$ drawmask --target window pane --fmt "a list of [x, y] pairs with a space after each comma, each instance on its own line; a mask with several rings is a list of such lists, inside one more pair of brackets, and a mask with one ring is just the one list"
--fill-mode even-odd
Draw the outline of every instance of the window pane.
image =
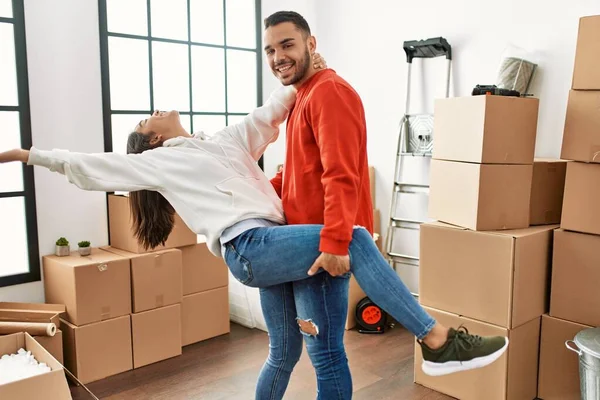
[[212, 135], [221, 130], [226, 126], [226, 120], [224, 115], [194, 115], [194, 131], [197, 132], [203, 131], [206, 135]]
[[[12, 149], [21, 147], [20, 133], [19, 112], [0, 112], [0, 126], [1, 131], [0, 152], [7, 151]], [[6, 164], [0, 164], [0, 192], [15, 192], [24, 190], [23, 186], [22, 163], [8, 163]]]
[[226, 13], [227, 45], [231, 46], [249, 48], [256, 48], [256, 36], [255, 13], [255, 0], [226, 0]]
[[0, 17], [12, 18], [13, 17], [12, 10], [12, 5], [11, 0], [0, 0]]
[[14, 106], [18, 105], [17, 78], [16, 72], [15, 49], [13, 26], [13, 24], [4, 23], [0, 23], [0, 105], [9, 106]]
[[146, 114], [124, 115], [120, 114], [112, 115], [111, 119], [112, 129], [112, 138], [113, 152], [122, 154], [126, 154], [127, 139], [130, 133], [133, 132], [137, 124], [142, 120], [148, 118], [151, 114]]
[[243, 121], [246, 116], [247, 115], [229, 115], [227, 119], [227, 125], [229, 126], [234, 125]]
[[28, 244], [27, 240], [24, 197], [13, 197], [9, 198], [0, 198], [0, 219], [4, 227], [10, 227], [10, 229], [0, 229], [0, 253], [3, 254], [2, 268], [0, 268], [0, 277], [7, 276], [29, 272]]
[[147, 17], [147, 0], [106, 0], [107, 12], [107, 26], [109, 32], [132, 34], [148, 36]]
[[109, 56], [110, 90], [111, 108], [118, 110], [150, 110], [149, 79], [148, 52], [148, 42], [144, 40], [125, 39], [121, 38], [109, 37]]
[[151, 0], [151, 36], [156, 37], [183, 40], [188, 40], [187, 17], [187, 0]]
[[223, 0], [190, 0], [191, 26], [191, 40], [197, 42], [222, 45], [224, 44], [223, 9]]
[[192, 48], [192, 75], [193, 85], [192, 90], [194, 111], [207, 112], [225, 112], [225, 80], [224, 53], [224, 49], [194, 46]]
[[227, 90], [228, 98], [228, 112], [247, 113], [253, 110], [257, 105], [257, 75], [256, 68], [257, 61], [255, 52], [235, 50], [227, 50], [227, 72], [228, 86]]
[[152, 56], [153, 68], [154, 98], [154, 108], [161, 110], [170, 110], [189, 111], [190, 106], [189, 89], [189, 75], [188, 46], [184, 45], [158, 42], [153, 42], [153, 52]]

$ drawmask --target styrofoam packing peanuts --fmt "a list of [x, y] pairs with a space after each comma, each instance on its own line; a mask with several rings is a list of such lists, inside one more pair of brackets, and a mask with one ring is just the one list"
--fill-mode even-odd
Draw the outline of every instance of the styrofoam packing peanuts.
[[0, 385], [24, 379], [52, 371], [45, 363], [39, 363], [31, 353], [32, 352], [21, 349], [18, 350], [17, 354], [3, 355], [0, 359]]

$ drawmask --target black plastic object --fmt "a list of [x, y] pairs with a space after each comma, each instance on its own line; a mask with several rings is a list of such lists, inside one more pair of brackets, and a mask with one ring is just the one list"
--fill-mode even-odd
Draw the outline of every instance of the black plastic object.
[[423, 40], [404, 41], [403, 48], [407, 56], [407, 62], [412, 63], [413, 58], [433, 58], [441, 56], [445, 56], [447, 60], [452, 60], [452, 55], [451, 46], [444, 37], [440, 37]]
[[371, 334], [380, 334], [384, 333], [387, 316], [386, 312], [374, 303], [367, 297], [365, 297], [357, 304], [355, 312], [356, 320], [359, 326], [358, 330], [360, 333]]
[[520, 97], [520, 93], [518, 91], [514, 90], [499, 88], [495, 85], [476, 85], [472, 92], [472, 96], [481, 95], [496, 95], [503, 96]]

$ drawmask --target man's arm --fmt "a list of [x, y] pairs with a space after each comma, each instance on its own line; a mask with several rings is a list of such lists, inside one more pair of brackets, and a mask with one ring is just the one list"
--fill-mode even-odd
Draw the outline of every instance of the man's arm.
[[277, 174], [270, 181], [280, 199], [282, 196], [282, 188], [283, 176], [282, 178], [283, 171], [281, 170], [277, 172]]

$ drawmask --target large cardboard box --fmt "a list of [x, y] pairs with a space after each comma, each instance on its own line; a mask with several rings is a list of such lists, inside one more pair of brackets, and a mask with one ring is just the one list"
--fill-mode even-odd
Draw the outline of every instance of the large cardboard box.
[[77, 377], [81, 382], [85, 384], [133, 369], [132, 348], [131, 319], [129, 315], [83, 326], [76, 326], [65, 320], [61, 319], [61, 329], [63, 333], [65, 360], [65, 367]]
[[132, 331], [133, 355], [133, 367], [137, 368], [160, 361], [177, 356], [182, 354], [181, 303], [169, 306], [131, 315]]
[[589, 164], [577, 162], [570, 162], [567, 167], [561, 224], [562, 229], [600, 235], [600, 209], [598, 201], [600, 197], [600, 165], [596, 164]]
[[536, 137], [539, 100], [532, 98], [521, 98], [501, 96], [467, 96], [435, 100], [434, 122], [435, 142], [433, 150], [433, 158], [443, 160], [490, 164], [533, 164]]
[[48, 256], [43, 257], [44, 283], [46, 302], [66, 305], [66, 314], [65, 319], [77, 325], [82, 325], [131, 314], [131, 288], [129, 260], [115, 254], [94, 248], [91, 255], [83, 257], [74, 252], [69, 256], [64, 257]]
[[[600, 91], [583, 91], [571, 90], [569, 94], [563, 137], [561, 155], [561, 159], [588, 162], [600, 163], [600, 117]], [[597, 63], [592, 66], [597, 69]]]
[[136, 313], [175, 304], [181, 303], [183, 295], [182, 290], [183, 283], [182, 270], [182, 252], [177, 249], [169, 249], [151, 253], [139, 254], [129, 252], [111, 247], [103, 247], [102, 249], [119, 255], [130, 260], [131, 268], [132, 302], [132, 311]]
[[135, 253], [143, 253], [190, 245], [197, 243], [197, 235], [188, 228], [178, 214], [175, 214], [175, 224], [173, 229], [164, 246], [159, 246], [153, 249], [146, 249], [140, 244], [139, 244], [132, 231], [132, 218], [128, 196], [116, 195], [108, 195], [110, 245], [113, 247]]
[[552, 234], [557, 225], [533, 227], [521, 230], [478, 232], [438, 223], [421, 224], [420, 279], [419, 291], [421, 304], [508, 328], [515, 328], [547, 312], [548, 296], [548, 281], [552, 251]]
[[226, 286], [228, 285], [228, 269], [223, 259], [215, 256], [209, 251], [205, 242], [189, 246], [181, 247], [183, 267], [183, 295], [187, 295]]
[[600, 326], [600, 296], [598, 292], [598, 282], [600, 282], [600, 236], [557, 230], [554, 239], [554, 246], [550, 311], [551, 316], [591, 326]]
[[544, 315], [542, 319], [540, 353], [538, 385], [538, 398], [545, 400], [581, 400], [580, 385], [579, 364], [578, 355], [566, 349], [565, 342], [574, 339], [576, 334], [589, 326], [578, 324]]
[[575, 58], [572, 88], [580, 90], [600, 90], [600, 70], [598, 67], [598, 54], [600, 54], [600, 24], [600, 15], [588, 16], [580, 18]]
[[432, 219], [476, 230], [492, 230], [525, 228], [529, 226], [529, 211], [533, 165], [525, 165], [477, 164], [436, 160], [431, 161], [431, 182], [429, 202], [429, 215]]
[[44, 363], [51, 368], [50, 372], [40, 375], [2, 385], [0, 385], [0, 399], [9, 399], [30, 400], [41, 399], [68, 400], [72, 399], [69, 387], [65, 377], [65, 373], [62, 365], [33, 338], [28, 333], [17, 333], [9, 335], [0, 336], [0, 356], [7, 354], [15, 354], [21, 348], [31, 352], [32, 354], [39, 363]]
[[534, 161], [530, 205], [530, 225], [560, 224], [561, 216], [567, 163], [563, 160], [543, 159], [539, 158]]
[[434, 390], [462, 400], [533, 400], [537, 395], [538, 356], [540, 333], [540, 316], [516, 328], [511, 330], [431, 308], [425, 309], [439, 322], [446, 326], [457, 327], [462, 324], [472, 333], [484, 336], [509, 336], [509, 345], [507, 351], [495, 362], [483, 368], [437, 377], [432, 377], [424, 374], [421, 368], [422, 360], [422, 355], [419, 344], [415, 343], [415, 382]]
[[228, 287], [224, 287], [195, 294], [184, 296], [182, 306], [181, 317], [182, 315], [182, 345], [184, 346], [214, 337], [225, 334], [230, 332], [229, 307], [229, 300]]

